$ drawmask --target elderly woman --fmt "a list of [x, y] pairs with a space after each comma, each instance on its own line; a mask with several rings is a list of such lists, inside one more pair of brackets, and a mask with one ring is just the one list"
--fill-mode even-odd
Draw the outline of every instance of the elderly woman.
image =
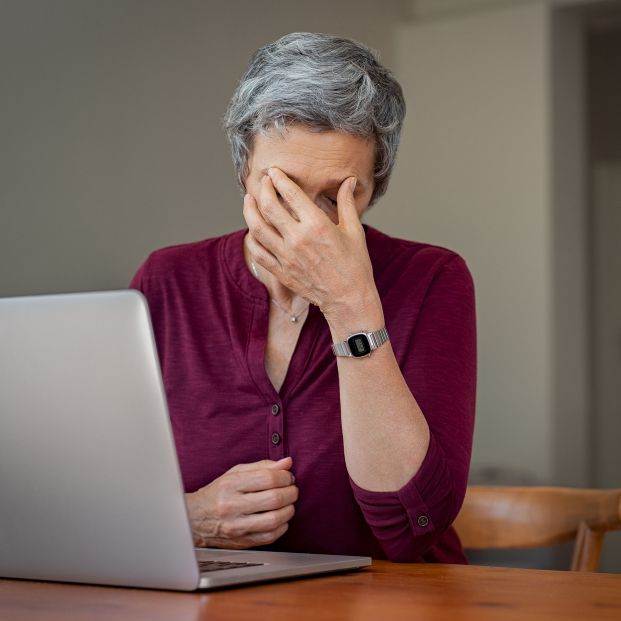
[[395, 159], [405, 108], [400, 86], [369, 49], [351, 40], [321, 34], [295, 33], [264, 47], [255, 54], [231, 101], [225, 120], [238, 179], [244, 190], [243, 212], [248, 228], [225, 236], [160, 250], [152, 254], [137, 273], [131, 285], [144, 293], [150, 306], [196, 545], [229, 548], [264, 546], [277, 550], [366, 555], [400, 561], [464, 562], [463, 550], [451, 526], [463, 499], [471, 450], [475, 387], [475, 331], [472, 281], [464, 261], [450, 250], [391, 237], [360, 223], [360, 217], [386, 190]]

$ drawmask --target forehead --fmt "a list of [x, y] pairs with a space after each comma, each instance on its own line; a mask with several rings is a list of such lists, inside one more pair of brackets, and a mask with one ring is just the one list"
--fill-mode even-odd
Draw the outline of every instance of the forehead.
[[356, 176], [361, 184], [371, 183], [373, 179], [375, 148], [375, 140], [342, 132], [332, 131], [314, 131], [294, 125], [283, 132], [272, 130], [255, 136], [249, 159], [249, 174], [262, 174], [271, 166], [278, 167], [297, 182], [313, 182], [317, 180], [338, 184], [348, 177]]

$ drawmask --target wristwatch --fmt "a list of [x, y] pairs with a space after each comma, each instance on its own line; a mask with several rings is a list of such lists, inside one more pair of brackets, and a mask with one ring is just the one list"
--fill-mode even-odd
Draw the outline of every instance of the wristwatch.
[[385, 326], [379, 330], [371, 332], [360, 332], [352, 334], [344, 341], [332, 344], [332, 350], [335, 356], [356, 357], [364, 357], [369, 355], [390, 339]]

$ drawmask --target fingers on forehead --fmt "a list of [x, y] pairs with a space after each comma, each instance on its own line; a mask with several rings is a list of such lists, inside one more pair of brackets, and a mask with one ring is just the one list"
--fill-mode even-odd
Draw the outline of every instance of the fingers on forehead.
[[299, 186], [284, 173], [280, 169], [274, 168], [270, 168], [268, 171], [268, 178], [273, 186], [286, 200], [299, 194], [300, 190]]
[[277, 189], [277, 185], [273, 181], [271, 177], [267, 175], [264, 175], [261, 180], [261, 192], [268, 194], [276, 194]]
[[260, 210], [263, 211], [267, 210], [271, 213], [278, 213], [278, 209], [282, 209], [279, 196], [284, 198], [284, 190], [278, 189], [272, 181], [267, 175], [262, 178], [259, 196]]
[[274, 186], [285, 185], [291, 185], [297, 187], [295, 183], [281, 170], [275, 167], [271, 167], [266, 171], [266, 175], [270, 180]]

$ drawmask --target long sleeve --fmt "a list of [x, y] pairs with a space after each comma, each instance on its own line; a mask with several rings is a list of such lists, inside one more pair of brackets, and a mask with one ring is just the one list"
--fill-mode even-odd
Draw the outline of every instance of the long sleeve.
[[[292, 456], [300, 495], [288, 531], [269, 548], [284, 551], [361, 555], [405, 561], [465, 562], [458, 539], [449, 525], [462, 501], [470, 452], [474, 404], [474, 311], [472, 283], [464, 261], [448, 250], [416, 242], [393, 239], [368, 226], [367, 239], [393, 349], [403, 375], [429, 423], [432, 441], [419, 472], [397, 493], [369, 493], [351, 484], [345, 463], [340, 415], [339, 380], [329, 327], [318, 308], [310, 307], [281, 390], [276, 392], [265, 370], [264, 359], [270, 301], [243, 261], [243, 229], [226, 236], [157, 250], [149, 256], [129, 285], [141, 291], [148, 300], [182, 477], [187, 492], [206, 485], [235, 464]], [[421, 517], [428, 518], [425, 527], [418, 524]]]
[[368, 523], [389, 559], [396, 561], [413, 561], [422, 558], [449, 528], [461, 506], [465, 492], [471, 451], [475, 404], [476, 362], [476, 333], [473, 283], [465, 263], [460, 257], [453, 255], [436, 274], [428, 287], [412, 332], [394, 344], [402, 372], [428, 423], [430, 430], [430, 444], [422, 465], [412, 479], [396, 492], [372, 492], [362, 489], [350, 480], [355, 497]]

